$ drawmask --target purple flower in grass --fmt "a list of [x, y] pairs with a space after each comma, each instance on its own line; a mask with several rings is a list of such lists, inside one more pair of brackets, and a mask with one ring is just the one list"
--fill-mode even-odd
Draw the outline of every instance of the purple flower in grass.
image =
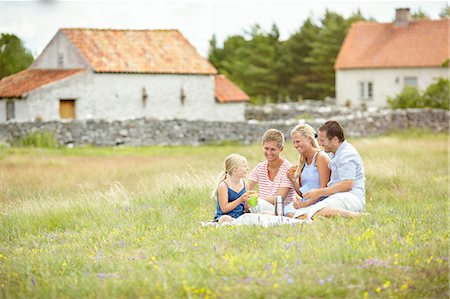
[[32, 276], [31, 281], [31, 282], [34, 287], [37, 283], [35, 278], [33, 277]]

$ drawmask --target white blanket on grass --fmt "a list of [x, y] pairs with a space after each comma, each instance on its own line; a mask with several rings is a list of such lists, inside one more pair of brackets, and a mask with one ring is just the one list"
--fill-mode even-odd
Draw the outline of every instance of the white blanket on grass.
[[264, 214], [247, 213], [230, 222], [225, 222], [220, 225], [217, 223], [206, 222], [202, 222], [202, 226], [206, 226], [213, 225], [217, 227], [220, 226], [228, 226], [233, 225], [231, 226], [242, 225], [255, 225], [259, 226], [268, 227], [280, 225], [284, 225], [288, 224], [293, 225], [305, 223], [310, 223], [310, 220], [305, 220], [295, 219], [287, 217]]

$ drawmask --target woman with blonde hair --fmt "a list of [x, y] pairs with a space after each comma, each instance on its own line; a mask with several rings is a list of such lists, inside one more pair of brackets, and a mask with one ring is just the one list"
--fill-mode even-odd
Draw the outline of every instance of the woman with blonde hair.
[[[316, 139], [316, 133], [310, 125], [306, 124], [298, 124], [291, 132], [291, 136], [293, 144], [299, 154], [299, 165], [291, 168], [287, 173], [287, 177], [291, 182], [297, 194], [301, 196], [305, 193], [312, 189], [325, 188], [330, 179], [331, 172], [327, 165], [330, 161], [329, 156], [321, 150]], [[296, 211], [292, 208], [296, 207], [296, 209], [305, 208], [314, 204], [324, 198], [312, 200], [305, 198], [301, 202], [297, 202], [286, 209], [293, 213], [288, 216], [293, 217]], [[301, 215], [307, 214], [308, 210], [304, 209], [296, 214]]]
[[213, 198], [217, 199], [216, 213], [214, 217], [214, 222], [221, 224], [225, 222], [230, 222], [244, 214], [244, 205], [255, 192], [250, 191], [246, 191], [245, 181], [248, 169], [246, 157], [236, 154], [230, 154], [225, 161], [225, 168], [221, 175], [217, 186], [212, 195]]

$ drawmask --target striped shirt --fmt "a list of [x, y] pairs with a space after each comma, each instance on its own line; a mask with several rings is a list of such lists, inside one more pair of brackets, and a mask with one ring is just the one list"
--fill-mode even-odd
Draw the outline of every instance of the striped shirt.
[[283, 203], [287, 204], [295, 200], [295, 191], [292, 184], [288, 178], [286, 174], [288, 170], [292, 165], [290, 162], [283, 158], [283, 162], [279, 169], [277, 174], [273, 181], [269, 180], [268, 166], [268, 162], [267, 160], [257, 164], [250, 174], [249, 179], [259, 184], [259, 196], [263, 199], [267, 199], [274, 196], [279, 195], [279, 189], [283, 187], [288, 187], [290, 189]]

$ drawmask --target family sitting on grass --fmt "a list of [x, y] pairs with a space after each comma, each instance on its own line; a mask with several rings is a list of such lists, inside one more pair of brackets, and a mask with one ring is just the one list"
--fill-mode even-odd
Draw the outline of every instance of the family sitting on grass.
[[225, 169], [212, 196], [217, 199], [217, 206], [214, 221], [219, 223], [230, 222], [249, 211], [248, 203], [251, 198], [258, 194], [254, 189], [259, 184], [259, 196], [257, 209], [250, 209], [250, 211], [265, 214], [274, 214], [274, 206], [277, 195], [283, 196], [284, 216], [301, 219], [312, 219], [317, 216], [332, 216], [355, 217], [361, 215], [365, 207], [365, 179], [363, 162], [359, 154], [354, 147], [345, 140], [344, 132], [342, 127], [337, 121], [328, 121], [319, 128], [317, 136], [313, 128], [306, 124], [297, 125], [291, 132], [292, 142], [299, 154], [299, 166], [294, 166], [280, 155], [284, 148], [284, 134], [277, 129], [270, 129], [265, 132], [262, 139], [264, 155], [266, 160], [258, 164], [251, 172], [247, 184], [245, 181], [248, 169], [247, 162], [243, 156], [236, 154], [229, 155], [225, 161]]

